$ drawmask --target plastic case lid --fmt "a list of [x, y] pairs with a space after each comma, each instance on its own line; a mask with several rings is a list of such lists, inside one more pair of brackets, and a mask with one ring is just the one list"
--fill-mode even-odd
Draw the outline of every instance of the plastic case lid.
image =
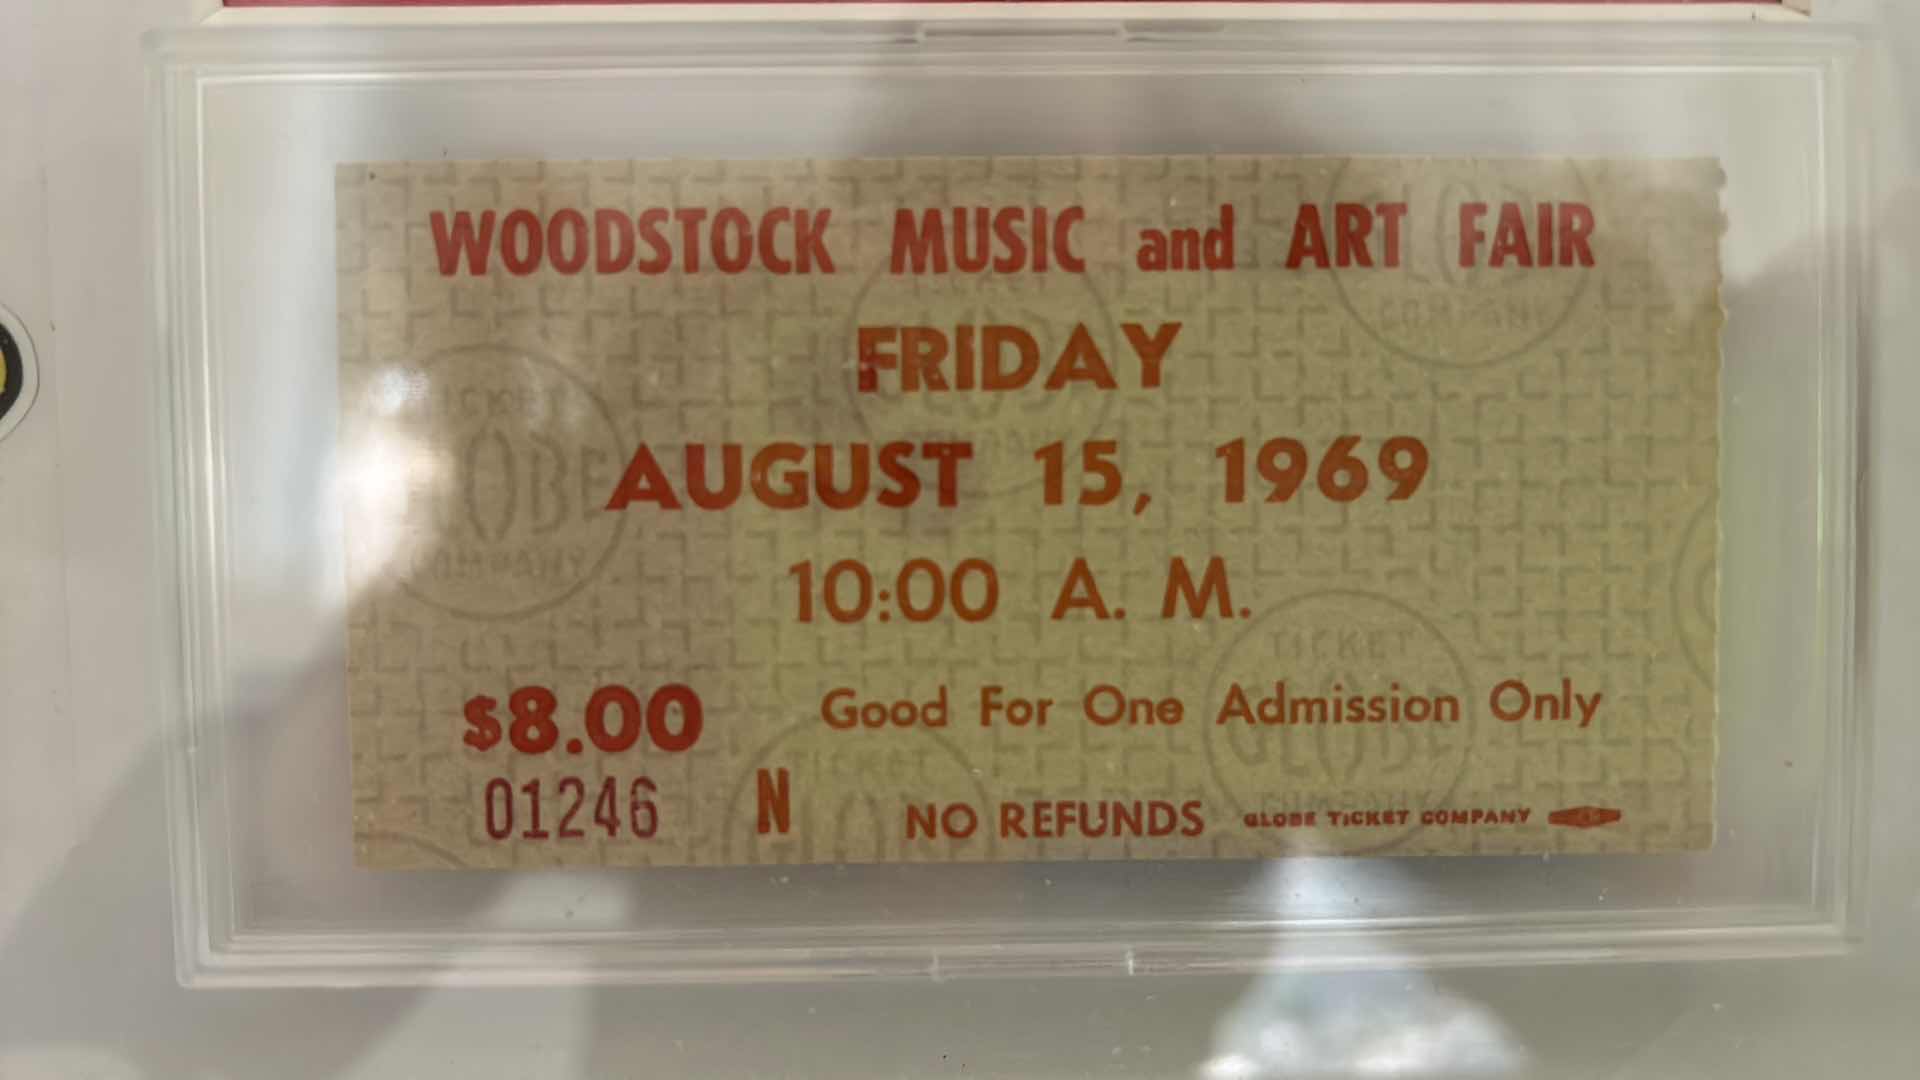
[[[164, 394], [160, 532], [178, 573], [173, 606], [160, 616], [177, 680], [165, 700], [180, 972], [192, 985], [640, 981], [1195, 970], [1798, 954], [1841, 949], [1857, 928], [1863, 837], [1864, 730], [1854, 702], [1855, 474], [1861, 136], [1850, 120], [1855, 40], [1811, 25], [1584, 23], [1049, 24], [1045, 29], [936, 22], [783, 27], [609, 26], [192, 32], [155, 39], [155, 191]], [[332, 183], [341, 161], [1255, 152], [1260, 153], [1717, 157], [1726, 171], [1721, 688], [1720, 836], [1713, 851], [1683, 856], [1104, 864], [667, 869], [486, 875], [377, 873], [352, 868], [343, 672], [342, 536], [328, 500], [338, 487]]]

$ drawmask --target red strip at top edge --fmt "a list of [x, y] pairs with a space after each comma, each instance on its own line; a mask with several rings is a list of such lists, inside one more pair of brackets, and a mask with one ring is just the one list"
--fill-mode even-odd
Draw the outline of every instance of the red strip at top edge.
[[[768, 0], [224, 0], [225, 7], [470, 7], [491, 6], [500, 7], [573, 5], [638, 6], [669, 3], [728, 4], [763, 2]], [[1539, 4], [1544, 3], [1573, 4], [1629, 4], [1644, 5], [1667, 4], [1756, 3], [1780, 4], [1784, 0], [1231, 0], [1235, 2], [1255, 4], [1323, 3], [1415, 4], [1446, 3]], [[772, 0], [779, 3], [802, 4], [844, 2], [848, 0]], [[897, 3], [901, 0], [850, 0], [856, 3]], [[967, 3], [976, 0], [916, 0], [935, 3]], [[1100, 0], [1048, 0], [1067, 3], [1096, 2]], [[1025, 0], [1000, 0], [1007, 3], [1021, 3]]]

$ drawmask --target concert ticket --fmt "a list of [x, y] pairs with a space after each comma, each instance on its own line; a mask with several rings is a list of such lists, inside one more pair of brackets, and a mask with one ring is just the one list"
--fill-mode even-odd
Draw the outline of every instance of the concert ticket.
[[339, 504], [344, 515], [354, 824], [359, 862], [381, 868], [1002, 861], [1689, 850], [1712, 843], [1716, 749], [1721, 173], [1714, 161], [1176, 156], [632, 162], [429, 162], [343, 165], [336, 180], [340, 355]]

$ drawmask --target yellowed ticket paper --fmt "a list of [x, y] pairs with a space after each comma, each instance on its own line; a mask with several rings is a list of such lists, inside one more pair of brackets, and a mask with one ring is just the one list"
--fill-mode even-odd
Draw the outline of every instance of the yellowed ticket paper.
[[1708, 847], [1714, 829], [1721, 177], [1714, 161], [1236, 157], [1066, 157], [752, 161], [392, 163], [343, 166], [337, 176], [341, 429], [355, 837], [361, 864], [386, 868], [1253, 858], [1299, 853], [1661, 852]]

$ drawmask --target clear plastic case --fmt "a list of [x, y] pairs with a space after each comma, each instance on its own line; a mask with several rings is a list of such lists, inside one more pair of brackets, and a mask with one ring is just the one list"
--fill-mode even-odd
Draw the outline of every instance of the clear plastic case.
[[[158, 618], [175, 681], [165, 701], [179, 974], [190, 985], [647, 982], [1245, 970], [1315, 966], [1432, 965], [1803, 954], [1843, 950], [1860, 925], [1867, 742], [1855, 688], [1857, 366], [1863, 262], [1862, 145], [1852, 108], [1858, 43], [1845, 33], [1793, 23], [1249, 21], [849, 23], [711, 27], [664, 24], [198, 31], [155, 40], [153, 178], [163, 443], [156, 449], [173, 602]], [[354, 868], [346, 734], [344, 550], [339, 515], [333, 177], [340, 162], [446, 159], [818, 158], [1069, 153], [1254, 153], [1719, 158], [1725, 179], [1719, 830], [1713, 850], [1689, 855], [668, 869], [492, 873], [378, 872]]]

